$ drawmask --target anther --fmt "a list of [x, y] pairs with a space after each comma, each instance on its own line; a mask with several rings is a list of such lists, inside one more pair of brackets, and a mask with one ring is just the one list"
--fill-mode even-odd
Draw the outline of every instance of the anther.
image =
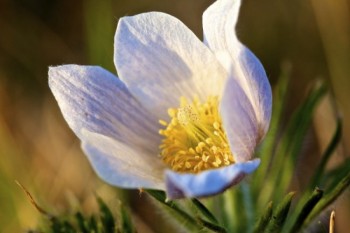
[[219, 101], [217, 97], [209, 97], [205, 103], [201, 103], [200, 99], [196, 96], [191, 103], [184, 96], [180, 100], [180, 108], [168, 108], [168, 114], [170, 117], [170, 121], [159, 120], [160, 124], [166, 128], [159, 130], [159, 135], [165, 136], [160, 147], [161, 152], [160, 155], [164, 162], [175, 171], [180, 172], [186, 172], [195, 173], [209, 169], [214, 169], [221, 166], [225, 166], [234, 162], [234, 160], [228, 144], [227, 138], [223, 129], [218, 109]]

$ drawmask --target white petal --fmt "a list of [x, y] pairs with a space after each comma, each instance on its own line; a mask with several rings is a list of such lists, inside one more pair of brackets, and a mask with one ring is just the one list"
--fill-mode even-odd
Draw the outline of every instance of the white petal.
[[234, 78], [228, 78], [220, 105], [220, 111], [222, 118], [224, 129], [228, 138], [231, 150], [236, 161], [241, 162], [247, 161], [251, 159], [254, 153], [255, 148], [259, 140], [259, 132], [258, 123], [251, 103], [245, 93]]
[[156, 118], [145, 110], [133, 97], [122, 82], [111, 73], [99, 67], [71, 65], [63, 65], [65, 66], [50, 67], [49, 72], [49, 85], [58, 103], [64, 117], [77, 136], [82, 140], [85, 140], [81, 134], [82, 128], [114, 138], [126, 144], [144, 148], [146, 150], [156, 152], [160, 139], [158, 135], [158, 123]]
[[202, 21], [203, 19], [204, 40], [207, 45], [212, 49], [218, 51], [222, 50], [225, 51], [229, 49], [235, 49], [235, 43], [237, 43], [237, 39], [235, 31], [235, 27], [238, 19], [241, 0], [217, 0], [210, 6], [207, 9], [203, 14]]
[[236, 163], [229, 166], [217, 169], [204, 171], [200, 173], [196, 174], [188, 174], [178, 173], [168, 170], [166, 172], [166, 179], [167, 197], [170, 199], [176, 199], [184, 197], [203, 197], [213, 195], [219, 193], [241, 181], [245, 175], [251, 173], [258, 167], [260, 163], [259, 158], [254, 160], [242, 163]]
[[184, 96], [191, 99], [195, 94], [202, 99], [209, 95], [218, 95], [222, 90], [223, 85], [227, 75], [224, 69], [217, 60], [212, 52], [179, 20], [167, 14], [155, 12], [151, 12], [130, 17], [124, 17], [119, 21], [115, 38], [115, 53], [114, 60], [119, 76], [126, 84], [133, 95], [153, 112], [157, 113], [160, 118], [167, 117], [166, 110], [170, 107], [175, 107], [179, 105], [179, 97]]
[[255, 112], [259, 127], [260, 139], [265, 135], [268, 129], [271, 116], [272, 97], [271, 90], [266, 74], [263, 67], [260, 62], [251, 51], [241, 44], [237, 38], [235, 31], [235, 27], [237, 22], [241, 0], [218, 0], [207, 9], [203, 15], [203, 25], [205, 42], [214, 52], [226, 51], [229, 53], [233, 62], [232, 71], [233, 76], [242, 87], [253, 107]]
[[161, 160], [156, 157], [146, 156], [143, 151], [139, 151], [111, 138], [84, 130], [81, 131], [84, 136], [84, 140], [82, 146], [84, 151], [87, 155], [94, 169], [101, 178], [107, 182], [113, 185], [124, 188], [142, 188], [159, 189], [164, 190], [165, 188], [163, 177], [164, 166], [161, 161]]

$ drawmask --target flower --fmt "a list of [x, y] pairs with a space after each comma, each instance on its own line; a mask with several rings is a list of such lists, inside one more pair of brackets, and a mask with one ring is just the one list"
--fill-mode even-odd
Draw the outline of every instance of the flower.
[[234, 30], [239, 12], [240, 0], [218, 0], [203, 13], [204, 42], [200, 41], [181, 21], [167, 14], [155, 12], [120, 18], [115, 36], [115, 48], [114, 61], [120, 78], [100, 67], [94, 66], [64, 65], [49, 68], [49, 85], [68, 124], [81, 141], [84, 151], [98, 175], [108, 183], [124, 188], [144, 188], [166, 190], [169, 199], [207, 196], [216, 194], [239, 182], [245, 175], [251, 173], [258, 167], [260, 160], [253, 157], [255, 148], [261, 141], [268, 129], [271, 115], [271, 88], [262, 65], [252, 52], [239, 42]]

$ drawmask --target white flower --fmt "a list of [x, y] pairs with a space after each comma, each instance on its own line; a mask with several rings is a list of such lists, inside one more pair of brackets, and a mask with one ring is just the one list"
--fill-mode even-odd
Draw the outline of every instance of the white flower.
[[115, 50], [114, 61], [118, 72], [119, 78], [100, 67], [92, 66], [66, 65], [49, 68], [49, 85], [68, 124], [82, 142], [82, 147], [99, 176], [108, 183], [124, 188], [142, 188], [166, 190], [168, 198], [197, 197], [216, 194], [235, 184], [258, 167], [260, 160], [253, 158], [254, 151], [268, 130], [271, 114], [271, 89], [262, 65], [252, 52], [239, 42], [234, 30], [239, 12], [240, 0], [218, 0], [203, 13], [204, 44], [182, 22], [167, 14], [156, 12], [145, 13], [130, 17], [124, 17], [119, 20], [115, 37]]

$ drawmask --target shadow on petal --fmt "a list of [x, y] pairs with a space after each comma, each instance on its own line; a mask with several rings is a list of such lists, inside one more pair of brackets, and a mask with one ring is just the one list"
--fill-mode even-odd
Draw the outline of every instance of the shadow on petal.
[[188, 174], [178, 173], [173, 171], [167, 170], [166, 173], [166, 190], [168, 199], [177, 199], [185, 197], [204, 197], [214, 195], [224, 191], [228, 188], [238, 183], [248, 174], [256, 170], [260, 163], [260, 159], [255, 159], [247, 162], [236, 163], [229, 166], [211, 170], [204, 171], [200, 173], [196, 174]]
[[148, 155], [147, 152], [141, 151], [130, 147], [119, 141], [114, 140], [111, 138], [103, 135], [90, 132], [86, 130], [82, 130], [82, 134], [84, 135], [84, 140], [82, 143], [83, 150], [87, 155], [95, 171], [102, 179], [108, 183], [119, 187], [135, 189], [142, 188], [156, 189], [165, 190], [163, 176], [164, 166], [160, 159], [158, 159], [156, 155]]

